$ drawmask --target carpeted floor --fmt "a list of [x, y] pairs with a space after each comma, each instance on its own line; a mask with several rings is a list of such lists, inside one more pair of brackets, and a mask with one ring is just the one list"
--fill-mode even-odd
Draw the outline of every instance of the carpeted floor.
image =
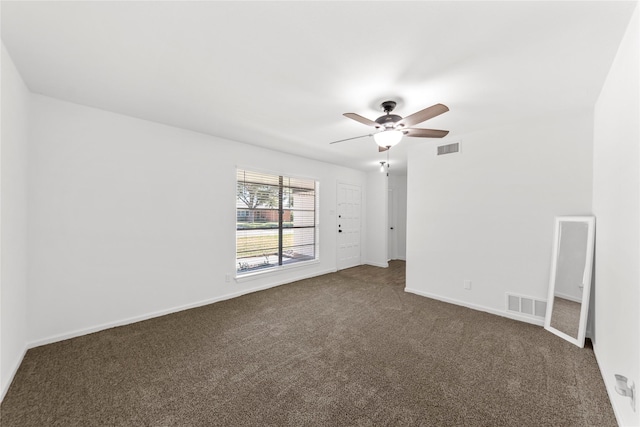
[[393, 262], [388, 269], [366, 266], [349, 269], [198, 308], [29, 350], [0, 408], [2, 426], [149, 426], [262, 425], [283, 426], [327, 425], [394, 426], [616, 426], [616, 422], [591, 348], [579, 349], [539, 327], [405, 293], [403, 262]]

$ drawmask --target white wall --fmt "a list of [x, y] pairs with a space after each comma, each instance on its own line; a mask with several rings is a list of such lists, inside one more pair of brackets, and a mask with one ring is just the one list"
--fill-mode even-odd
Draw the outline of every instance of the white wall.
[[407, 207], [407, 175], [403, 175], [389, 174], [389, 188], [393, 190], [395, 207], [394, 230], [396, 238], [395, 259], [406, 260], [406, 229]]
[[619, 395], [614, 391], [615, 381], [614, 374], [624, 375], [636, 382], [636, 393], [640, 384], [640, 317], [638, 313], [640, 302], [640, 206], [640, 149], [640, 112], [639, 55], [640, 49], [639, 6], [637, 6], [601, 93], [595, 108], [594, 143], [593, 207], [596, 218], [595, 321], [594, 349], [620, 425], [640, 425], [640, 401], [636, 401], [636, 412], [632, 411], [629, 399]]
[[[591, 206], [592, 142], [592, 114], [585, 113], [525, 122], [469, 134], [450, 141], [461, 141], [461, 153], [436, 156], [436, 142], [415, 146], [409, 154], [408, 175], [407, 240], [407, 291], [535, 323], [542, 324], [542, 320], [508, 315], [505, 306], [505, 293], [509, 292], [545, 300], [548, 288], [555, 215], [589, 214]], [[472, 280], [471, 290], [462, 289], [464, 280]]]
[[363, 211], [367, 210], [367, 215], [365, 229], [365, 235], [367, 239], [367, 243], [362, 245], [364, 249], [364, 263], [381, 267], [388, 267], [387, 248], [387, 242], [388, 238], [387, 229], [388, 203], [387, 199], [388, 195], [388, 181], [385, 173], [380, 173], [377, 168], [375, 171], [367, 174], [366, 202]]
[[27, 221], [27, 148], [28, 136], [29, 92], [17, 71], [8, 52], [2, 43], [1, 56], [1, 108], [0, 181], [1, 185], [0, 218], [0, 401], [3, 398], [26, 350], [27, 344]]
[[[336, 186], [338, 180], [367, 187], [366, 175], [361, 172], [65, 102], [33, 94], [30, 163], [29, 211], [30, 233], [29, 340], [32, 346], [182, 308], [198, 305], [314, 275], [334, 271], [336, 266]], [[314, 178], [320, 180], [320, 263], [242, 282], [225, 282], [225, 275], [235, 273], [235, 165]]]

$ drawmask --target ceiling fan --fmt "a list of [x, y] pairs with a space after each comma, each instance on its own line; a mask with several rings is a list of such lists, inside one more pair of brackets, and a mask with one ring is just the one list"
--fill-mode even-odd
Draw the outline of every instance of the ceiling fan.
[[427, 138], [441, 138], [447, 135], [450, 131], [431, 129], [412, 128], [411, 126], [418, 124], [449, 111], [448, 107], [442, 104], [437, 104], [419, 111], [404, 118], [398, 115], [390, 114], [396, 107], [396, 101], [385, 101], [380, 106], [386, 114], [373, 121], [355, 113], [343, 113], [344, 116], [366, 125], [374, 127], [380, 131], [370, 134], [334, 141], [329, 144], [333, 144], [345, 141], [369, 136], [373, 136], [376, 143], [378, 144], [380, 152], [387, 150], [400, 142], [403, 136]]

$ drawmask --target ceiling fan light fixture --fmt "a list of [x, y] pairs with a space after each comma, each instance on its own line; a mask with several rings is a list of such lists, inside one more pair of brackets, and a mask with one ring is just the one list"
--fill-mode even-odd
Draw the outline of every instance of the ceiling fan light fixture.
[[381, 147], [392, 147], [399, 143], [403, 137], [403, 133], [401, 131], [390, 129], [381, 132], [375, 133], [373, 136], [376, 143]]

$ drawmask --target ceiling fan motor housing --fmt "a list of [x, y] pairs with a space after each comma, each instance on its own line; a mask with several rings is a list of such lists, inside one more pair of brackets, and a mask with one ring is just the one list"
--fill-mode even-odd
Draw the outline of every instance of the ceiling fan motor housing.
[[398, 121], [402, 120], [402, 117], [398, 115], [388, 114], [385, 115], [380, 117], [375, 120], [375, 122], [386, 128], [393, 128]]
[[379, 117], [374, 121], [379, 124], [386, 129], [394, 128], [396, 123], [402, 119], [402, 116], [394, 115], [390, 114], [395, 108], [397, 104], [395, 101], [388, 100], [390, 101], [385, 101], [381, 103], [381, 107], [386, 114], [386, 115]]

